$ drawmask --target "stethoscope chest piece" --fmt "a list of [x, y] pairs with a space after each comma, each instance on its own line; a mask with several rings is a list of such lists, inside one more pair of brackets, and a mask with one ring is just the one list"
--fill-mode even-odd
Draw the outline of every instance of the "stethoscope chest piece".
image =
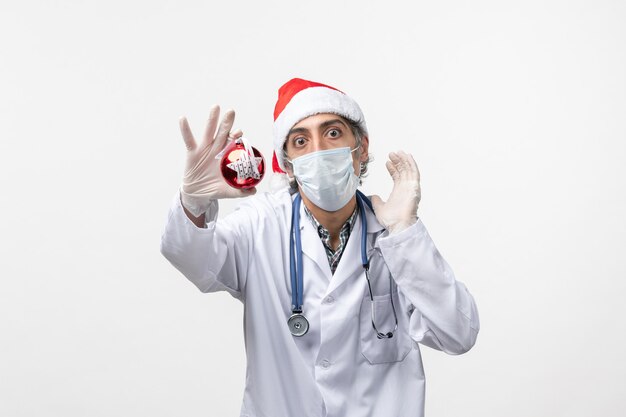
[[299, 337], [304, 335], [308, 332], [309, 326], [309, 322], [303, 314], [298, 313], [294, 313], [288, 320], [288, 325], [290, 330], [293, 335]]

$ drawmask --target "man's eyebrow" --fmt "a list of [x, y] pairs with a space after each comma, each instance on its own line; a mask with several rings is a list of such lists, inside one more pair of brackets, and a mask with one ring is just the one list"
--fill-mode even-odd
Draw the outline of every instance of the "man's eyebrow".
[[297, 133], [307, 133], [308, 131], [308, 129], [301, 127], [299, 128], [293, 128], [288, 132], [287, 137], [290, 137], [292, 134]]
[[[329, 126], [335, 124], [339, 123], [343, 125], [343, 126], [347, 128], [348, 127], [346, 123], [342, 120], [338, 118], [334, 119], [328, 120], [322, 123], [317, 127], [320, 129], [324, 129]], [[286, 137], [290, 137], [292, 134], [297, 133], [306, 133], [309, 131], [308, 129], [303, 127], [298, 127], [300, 128], [294, 128], [289, 131]]]
[[348, 127], [346, 123], [342, 120], [338, 118], [336, 119], [332, 119], [324, 122], [319, 125], [320, 129], [321, 127], [322, 129], [334, 124], [339, 123], [343, 125], [343, 126], [347, 128]]

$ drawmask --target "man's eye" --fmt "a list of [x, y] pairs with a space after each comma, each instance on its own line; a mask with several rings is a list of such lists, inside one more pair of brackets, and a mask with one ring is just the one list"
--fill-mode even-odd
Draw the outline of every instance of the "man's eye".
[[305, 142], [305, 138], [301, 137], [298, 137], [293, 140], [294, 145], [299, 146], [304, 146]]
[[333, 138], [336, 138], [340, 136], [341, 135], [341, 131], [338, 129], [332, 129], [328, 131], [328, 135]]

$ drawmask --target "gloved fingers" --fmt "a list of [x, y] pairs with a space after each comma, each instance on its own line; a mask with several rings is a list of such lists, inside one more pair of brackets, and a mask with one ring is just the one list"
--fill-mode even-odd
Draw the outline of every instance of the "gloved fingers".
[[390, 158], [399, 174], [399, 177], [405, 178], [407, 169], [408, 169], [406, 161], [406, 153], [400, 151], [396, 153], [390, 153]]
[[196, 147], [196, 143], [192, 133], [186, 117], [182, 116], [179, 120], [179, 125], [187, 151], [193, 151]]
[[224, 148], [226, 141], [234, 123], [235, 114], [234, 110], [228, 110], [223, 116], [219, 126], [217, 134], [212, 148], [216, 154]]
[[241, 129], [237, 129], [237, 130], [230, 132], [228, 136], [228, 142], [235, 140], [243, 136], [243, 131], [242, 133]]
[[419, 169], [415, 160], [412, 154], [408, 154], [409, 159], [408, 160], [409, 165], [411, 169], [411, 170], [418, 181], [420, 180], [420, 174]]
[[219, 105], [212, 105], [209, 111], [209, 115], [207, 121], [203, 138], [203, 145], [206, 147], [212, 146], [211, 145], [214, 140], [215, 133], [218, 123], [220, 111]]
[[407, 153], [401, 150], [399, 153], [403, 161], [403, 171], [407, 180], [419, 180], [419, 171], [416, 163], [412, 155]]
[[396, 168], [395, 164], [390, 160], [389, 159], [386, 163], [386, 167], [391, 176], [394, 181], [398, 179], [399, 177], [399, 173]]
[[397, 177], [394, 177], [394, 179], [398, 178], [404, 180], [419, 180], [419, 172], [416, 164], [412, 156], [413, 155], [408, 154], [403, 151], [400, 151], [396, 153], [393, 152], [389, 154], [390, 161], [391, 161], [397, 173]]
[[229, 139], [236, 139], [241, 137], [242, 135], [243, 137], [243, 133], [241, 129], [237, 129], [229, 134]]
[[398, 153], [394, 152], [390, 152], [389, 155], [389, 159], [395, 164], [400, 162], [401, 160], [401, 159]]

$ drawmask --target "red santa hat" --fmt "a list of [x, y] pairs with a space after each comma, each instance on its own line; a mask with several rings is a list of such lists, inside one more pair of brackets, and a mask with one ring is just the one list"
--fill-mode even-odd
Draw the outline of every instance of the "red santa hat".
[[286, 83], [278, 90], [278, 98], [274, 112], [274, 151], [272, 163], [274, 173], [285, 173], [285, 168], [282, 151], [289, 132], [294, 125], [309, 116], [322, 113], [331, 113], [339, 115], [359, 124], [362, 129], [367, 132], [364, 116], [358, 104], [351, 98], [341, 91], [333, 87], [323, 84], [298, 78], [293, 78]]

